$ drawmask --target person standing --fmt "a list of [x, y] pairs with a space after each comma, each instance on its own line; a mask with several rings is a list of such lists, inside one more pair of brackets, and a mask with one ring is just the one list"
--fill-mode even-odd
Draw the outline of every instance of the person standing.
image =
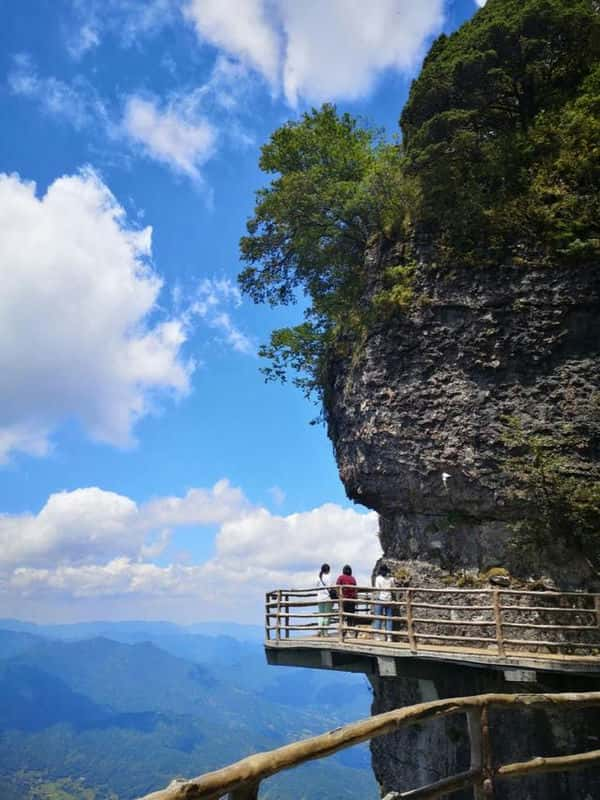
[[[384, 624], [386, 632], [385, 637], [386, 641], [392, 641], [392, 635], [393, 623], [392, 619], [393, 613], [393, 608], [390, 604], [392, 600], [392, 594], [391, 590], [394, 584], [394, 581], [386, 564], [382, 564], [379, 569], [375, 582], [377, 604], [375, 606], [375, 614], [377, 618], [374, 621], [374, 627], [375, 631], [383, 630]], [[380, 634], [376, 634], [376, 638], [381, 639], [384, 637]]]
[[[353, 616], [355, 612], [357, 596], [356, 584], [356, 580], [352, 574], [352, 569], [350, 565], [346, 564], [342, 569], [342, 573], [337, 579], [336, 584], [343, 588], [340, 589], [340, 606], [342, 614], [342, 622], [351, 627], [355, 626], [355, 620]], [[356, 637], [356, 631], [348, 631], [348, 637]]]
[[324, 563], [321, 567], [318, 577], [317, 586], [317, 597], [319, 617], [318, 620], [318, 636], [321, 637], [327, 635], [331, 612], [333, 605], [331, 601], [331, 592], [330, 588], [331, 582], [330, 564]]

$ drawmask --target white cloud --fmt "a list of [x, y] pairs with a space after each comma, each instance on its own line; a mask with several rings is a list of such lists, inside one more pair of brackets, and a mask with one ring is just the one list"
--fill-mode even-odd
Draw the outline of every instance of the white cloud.
[[224, 306], [231, 305], [237, 308], [242, 304], [241, 294], [237, 286], [228, 279], [203, 279], [196, 288], [195, 297], [189, 305], [185, 313], [189, 318], [200, 317], [212, 328], [220, 332], [222, 340], [237, 352], [247, 355], [252, 355], [256, 353], [256, 343], [238, 328], [233, 321], [230, 314], [224, 310]]
[[28, 55], [22, 54], [14, 58], [14, 68], [9, 72], [7, 81], [10, 90], [13, 94], [27, 97], [38, 102], [45, 113], [67, 120], [75, 129], [80, 130], [97, 119], [106, 119], [106, 109], [89, 83], [82, 78], [77, 78], [71, 85], [52, 76], [44, 77], [39, 75]]
[[127, 497], [95, 487], [91, 487], [52, 494], [38, 515], [0, 515], [0, 565], [11, 569], [20, 565], [52, 567], [58, 565], [62, 568], [93, 563], [99, 559], [155, 557], [161, 553], [168, 542], [166, 533], [177, 527], [193, 525], [214, 525], [244, 515], [250, 507], [243, 493], [223, 479], [209, 489], [191, 488], [184, 497], [166, 497], [153, 500], [140, 506]]
[[291, 0], [281, 0], [281, 9], [287, 42], [283, 81], [286, 98], [294, 106], [300, 97], [313, 103], [335, 98], [355, 99], [369, 93], [379, 75], [386, 69], [408, 72], [421, 56], [426, 39], [439, 30], [443, 22], [443, 0], [422, 0], [417, 3], [399, 3], [395, 0], [379, 0], [366, 10], [363, 0], [331, 0], [324, 4], [318, 0], [305, 0], [301, 4]]
[[35, 101], [45, 113], [66, 121], [77, 130], [86, 129], [91, 132], [99, 132], [114, 144], [126, 143], [135, 154], [145, 156], [166, 165], [176, 173], [185, 175], [200, 185], [202, 166], [223, 146], [246, 147], [253, 143], [253, 138], [245, 129], [244, 119], [249, 116], [250, 100], [253, 89], [250, 74], [244, 66], [223, 56], [218, 56], [206, 82], [195, 87], [170, 93], [165, 100], [135, 92], [110, 105], [86, 79], [80, 76], [68, 83], [52, 76], [40, 76], [28, 54], [20, 54], [13, 59], [13, 67], [7, 76], [10, 92]]
[[396, 0], [379, 0], [366, 10], [363, 0], [302, 0], [275, 0], [267, 5], [266, 0], [252, 0], [241, 5], [233, 0], [191, 0], [185, 8], [185, 15], [194, 24], [199, 38], [221, 49], [263, 75], [276, 92], [282, 87], [288, 103], [294, 107], [299, 101], [316, 102], [335, 99], [355, 99], [368, 93], [381, 73], [389, 69], [408, 72], [416, 65], [429, 38], [441, 30], [444, 18], [444, 0], [424, 0], [418, 3], [400, 3]]
[[181, 349], [186, 337], [184, 322], [178, 318], [158, 320], [154, 317], [162, 282], [150, 264], [151, 227], [139, 230], [128, 225], [125, 212], [96, 174], [89, 170], [73, 176], [63, 176], [52, 183], [43, 197], [36, 197], [36, 187], [14, 175], [0, 175], [0, 259], [3, 289], [0, 295], [0, 370], [4, 379], [0, 399], [0, 461], [14, 450], [41, 455], [48, 448], [49, 434], [69, 417], [79, 420], [92, 438], [120, 446], [130, 445], [135, 422], [149, 412], [160, 394], [181, 395], [188, 391], [192, 365], [181, 360]]
[[[256, 620], [260, 615], [265, 591], [280, 586], [313, 586], [318, 565], [329, 560], [336, 575], [344, 563], [350, 562], [360, 583], [368, 583], [371, 570], [380, 553], [375, 512], [362, 513], [330, 503], [309, 511], [282, 516], [252, 505], [240, 490], [224, 479], [210, 489], [192, 488], [185, 496], [160, 498], [138, 505], [129, 498], [96, 488], [81, 489], [52, 495], [38, 515], [7, 515], [0, 519], [0, 592], [6, 607], [39, 608], [46, 604], [46, 614], [66, 603], [69, 598], [86, 599], [86, 613], [102, 617], [108, 602], [118, 617], [142, 615], [168, 607], [174, 619], [229, 618]], [[176, 556], [167, 564], [152, 561], [162, 552], [162, 562], [175, 545], [165, 551], [170, 536], [180, 527], [192, 528], [197, 536], [212, 536], [206, 527], [219, 524], [214, 556], [199, 564], [178, 562]]]
[[237, 0], [191, 0], [184, 6], [184, 14], [194, 25], [199, 37], [235, 56], [255, 69], [273, 83], [277, 80], [279, 65], [279, 42], [277, 34], [269, 17], [264, 0], [246, 0], [242, 3]]
[[476, 5], [481, 8], [482, 7], [486, 5], [487, 0], [475, 0]]
[[184, 104], [168, 104], [160, 109], [157, 100], [147, 99], [133, 94], [126, 102], [123, 120], [123, 127], [128, 137], [135, 142], [140, 143], [149, 156], [196, 180], [200, 180], [200, 168], [214, 153], [216, 141], [216, 133], [209, 121], [195, 114], [187, 113]]
[[76, 19], [75, 29], [66, 31], [67, 50], [73, 59], [79, 60], [86, 52], [99, 45], [104, 37], [109, 34], [115, 37], [121, 46], [128, 47], [135, 45], [141, 36], [149, 37], [158, 34], [165, 28], [173, 24], [180, 16], [180, 0], [71, 0]]
[[99, 46], [100, 42], [100, 35], [97, 21], [90, 21], [83, 24], [77, 32], [71, 37], [67, 43], [67, 49], [69, 53], [74, 60], [79, 60], [89, 51]]
[[192, 488], [182, 497], [165, 497], [150, 501], [142, 508], [142, 519], [148, 528], [169, 526], [204, 525], [220, 523], [237, 516], [251, 506], [240, 489], [231, 486], [227, 480], [223, 479], [216, 483], [210, 490], [199, 488]]

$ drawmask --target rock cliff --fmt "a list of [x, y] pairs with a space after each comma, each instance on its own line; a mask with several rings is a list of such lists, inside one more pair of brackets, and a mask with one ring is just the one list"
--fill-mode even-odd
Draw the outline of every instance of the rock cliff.
[[[506, 265], [493, 269], [460, 269], [440, 271], [423, 262], [416, 270], [412, 308], [373, 326], [367, 340], [349, 356], [331, 359], [326, 394], [328, 430], [348, 496], [380, 514], [380, 538], [385, 558], [407, 583], [429, 586], [501, 565], [518, 580], [546, 580], [561, 588], [598, 589], [598, 578], [583, 557], [556, 544], [528, 559], [511, 549], [512, 524], [527, 512], [503, 466], [507, 451], [504, 439], [506, 417], [517, 418], [528, 431], [553, 438], [566, 429], [575, 434], [569, 457], [582, 475], [595, 473], [600, 457], [600, 447], [594, 422], [600, 393], [600, 268], [592, 265], [585, 268], [537, 268]], [[372, 748], [374, 770], [385, 791], [416, 786], [459, 769], [466, 757], [464, 732], [454, 723], [441, 723], [375, 741]], [[594, 682], [552, 684], [538, 674], [537, 684], [506, 684], [501, 672], [465, 670], [448, 666], [447, 673], [433, 680], [374, 678], [373, 714], [422, 700], [488, 691], [565, 691], [571, 688], [598, 689]], [[577, 719], [566, 727], [557, 719], [538, 717], [529, 725], [509, 719], [495, 745], [497, 755], [518, 760], [539, 753], [559, 752], [566, 741], [573, 751], [598, 747], [598, 716]], [[502, 786], [498, 797], [511, 799], [596, 798], [600, 776], [589, 773]], [[373, 294], [387, 265], [396, 263], [399, 255], [393, 248], [372, 250], [366, 259]]]
[[[381, 541], [385, 556], [417, 569], [425, 563], [449, 573], [467, 569], [482, 571], [500, 565], [521, 578], [550, 577], [560, 588], [598, 588], [598, 578], [576, 553], [546, 552], [532, 563], [510, 551], [511, 524], [527, 512], [503, 466], [508, 454], [505, 440], [508, 418], [517, 419], [526, 431], [559, 440], [567, 430], [570, 438], [560, 448], [574, 463], [579, 474], [596, 474], [600, 461], [599, 415], [600, 401], [600, 266], [537, 268], [506, 265], [497, 268], [437, 270], [423, 263], [416, 271], [413, 307], [371, 327], [369, 338], [348, 357], [331, 360], [326, 394], [328, 430], [348, 497], [379, 512]], [[374, 294], [386, 265], [396, 263], [398, 252], [374, 248], [366, 258]]]

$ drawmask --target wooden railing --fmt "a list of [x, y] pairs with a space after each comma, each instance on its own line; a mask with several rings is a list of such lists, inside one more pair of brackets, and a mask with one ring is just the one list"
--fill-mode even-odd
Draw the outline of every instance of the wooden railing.
[[525, 761], [501, 765], [494, 764], [492, 735], [489, 713], [490, 708], [533, 708], [566, 710], [579, 707], [600, 706], [600, 692], [580, 693], [516, 695], [492, 694], [433, 701], [390, 711], [271, 751], [255, 754], [224, 768], [187, 781], [175, 781], [165, 789], [146, 796], [143, 800], [216, 800], [225, 796], [232, 800], [257, 800], [261, 782], [272, 775], [311, 760], [325, 757], [343, 749], [408, 726], [462, 713], [466, 715], [470, 749], [469, 770], [414, 790], [398, 792], [397, 797], [424, 800], [445, 797], [454, 792], [472, 787], [475, 800], [491, 800], [494, 796], [494, 787], [498, 781], [537, 774], [581, 769], [600, 764], [600, 750], [549, 757], [538, 756]]
[[320, 609], [315, 589], [280, 589], [267, 593], [265, 606], [266, 644], [275, 645], [283, 640], [322, 636], [356, 644], [355, 639], [373, 640], [417, 653], [438, 650], [484, 651], [498, 656], [541, 655], [546, 659], [600, 659], [600, 594], [572, 592], [526, 591], [501, 588], [472, 589], [405, 587], [392, 589], [391, 601], [379, 601], [374, 587], [356, 587], [357, 596], [354, 609], [341, 595], [345, 587], [334, 587], [339, 599], [331, 600]]

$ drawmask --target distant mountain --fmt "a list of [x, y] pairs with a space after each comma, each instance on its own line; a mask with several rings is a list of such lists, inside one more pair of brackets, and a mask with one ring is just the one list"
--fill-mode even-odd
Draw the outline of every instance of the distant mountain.
[[[177, 774], [190, 776], [219, 767], [257, 750], [268, 749], [368, 714], [370, 697], [363, 677], [266, 666], [261, 644], [225, 636], [194, 635], [168, 623], [95, 623], [105, 632], [130, 642], [105, 637], [82, 638], [67, 626], [20, 626], [14, 622], [12, 630], [0, 630], [0, 797], [80, 799], [91, 800], [128, 800], [166, 784]], [[265, 784], [264, 798], [366, 798], [377, 796], [366, 749], [362, 747], [275, 777]], [[47, 636], [31, 634], [42, 629]]]
[[154, 636], [173, 634], [199, 634], [212, 637], [219, 636], [229, 636], [237, 640], [259, 643], [263, 641], [264, 629], [256, 625], [246, 625], [233, 622], [209, 621], [182, 626], [166, 621], [129, 620], [125, 621], [98, 621], [63, 624], [39, 624], [8, 618], [0, 619], [0, 629], [31, 633], [37, 635], [60, 639], [79, 639], [100, 636], [112, 639], [116, 636], [139, 635], [151, 640]]

